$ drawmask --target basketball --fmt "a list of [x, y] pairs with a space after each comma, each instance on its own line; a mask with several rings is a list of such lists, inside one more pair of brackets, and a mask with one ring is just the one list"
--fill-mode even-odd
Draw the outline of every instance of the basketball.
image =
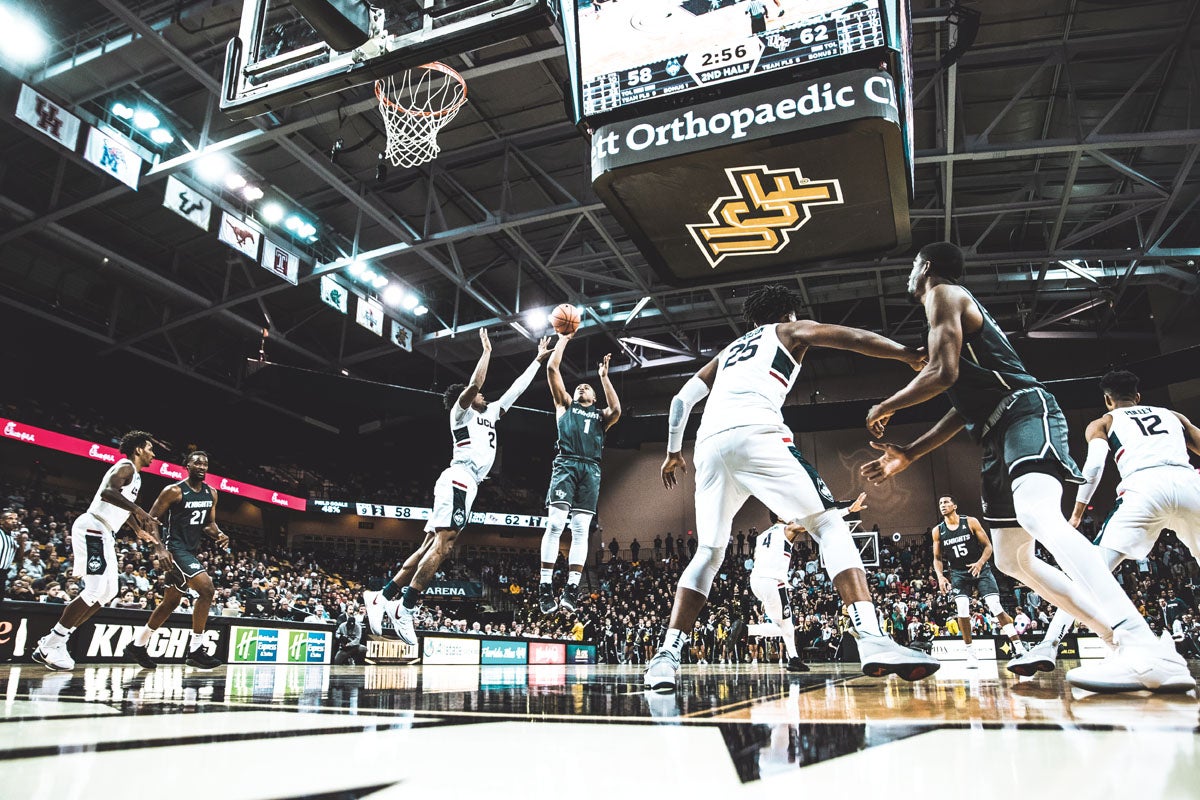
[[581, 316], [579, 310], [569, 303], [564, 303], [557, 306], [551, 313], [549, 317], [551, 324], [556, 332], [563, 335], [569, 335], [577, 330], [581, 322]]

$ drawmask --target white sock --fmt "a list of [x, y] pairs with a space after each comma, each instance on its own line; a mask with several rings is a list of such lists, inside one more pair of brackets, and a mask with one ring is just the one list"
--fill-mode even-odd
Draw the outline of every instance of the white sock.
[[204, 643], [204, 633], [192, 633], [190, 636], [189, 652], [193, 652], [200, 649]]
[[581, 581], [582, 573], [579, 571], [568, 571], [567, 584], [569, 586], [578, 586]]
[[139, 647], [146, 647], [154, 631], [147, 626], [141, 626], [135, 634], [134, 644]]
[[66, 628], [60, 623], [56, 623], [46, 637], [46, 646], [56, 646], [65, 643], [75, 628]]
[[794, 626], [790, 618], [786, 618], [776, 624], [782, 633], [783, 644], [789, 658], [798, 658], [798, 654], [795, 644], [795, 635]]
[[682, 656], [683, 649], [690, 640], [690, 634], [681, 630], [672, 628], [668, 628], [664, 638], [662, 649], [669, 651], [678, 659]]
[[1020, 640], [1014, 625], [1010, 623], [1002, 626], [1001, 631], [1004, 636], [1010, 640], [1015, 651], [1019, 654], [1023, 654], [1025, 651], [1023, 644]]
[[540, 568], [540, 577], [539, 582], [542, 584], [551, 584], [553, 577], [553, 568]]
[[872, 601], [856, 601], [848, 605], [849, 613], [853, 626], [858, 634], [865, 636], [884, 636], [879, 624], [876, 609]]
[[1074, 622], [1073, 618], [1069, 613], [1062, 609], [1057, 609], [1049, 625], [1043, 641], [1052, 643], [1056, 648], [1070, 629]]

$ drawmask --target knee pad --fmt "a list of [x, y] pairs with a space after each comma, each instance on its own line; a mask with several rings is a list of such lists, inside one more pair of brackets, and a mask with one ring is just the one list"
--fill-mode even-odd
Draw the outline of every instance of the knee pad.
[[958, 618], [966, 618], [970, 617], [970, 601], [968, 597], [962, 595], [955, 597], [956, 613]]
[[802, 523], [819, 546], [828, 576], [832, 579], [847, 569], [864, 569], [862, 560], [846, 522], [838, 510], [830, 510], [806, 519]]
[[548, 510], [547, 516], [548, 520], [546, 530], [543, 536], [541, 547], [541, 559], [543, 563], [553, 564], [557, 559], [559, 552], [560, 538], [567, 521], [568, 509], [560, 505], [551, 505]]
[[716, 575], [724, 558], [725, 547], [713, 547], [705, 545], [699, 545], [695, 555], [684, 569], [679, 581], [679, 587], [688, 589], [698, 592], [707, 598]]
[[588, 538], [592, 514], [585, 512], [575, 512], [570, 519], [570, 525], [572, 542], [572, 546], [586, 546]]
[[984, 597], [984, 601], [989, 611], [994, 617], [998, 617], [1005, 612], [1001, 603], [999, 595], [995, 594], [989, 594]]

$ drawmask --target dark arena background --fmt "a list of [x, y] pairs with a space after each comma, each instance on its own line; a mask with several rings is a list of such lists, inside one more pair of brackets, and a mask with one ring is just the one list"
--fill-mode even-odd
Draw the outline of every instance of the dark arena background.
[[[971, 0], [0, 0], [0, 795], [65, 800], [158, 792], [176, 798], [603, 797], [650, 791], [701, 797], [786, 796], [1193, 798], [1200, 795], [1200, 475], [1200, 285], [1200, 1]], [[785, 522], [833, 524], [858, 555], [836, 555], [807, 532], [771, 527], [776, 509], [750, 497], [729, 522], [703, 503], [714, 471], [737, 476], [748, 445], [717, 460], [695, 441], [705, 402], [673, 401], [708, 363], [728, 404], [705, 421], [735, 433], [779, 406], [791, 472], [768, 480], [783, 506], [821, 491], [828, 502]], [[1058, 479], [1110, 452], [1099, 480], [1029, 514], [1018, 453], [1001, 453], [1018, 520], [988, 521], [980, 459], [1017, 403], [1052, 396], [1031, 432]], [[905, 446], [951, 414], [946, 388], [969, 373], [995, 391], [982, 442], [962, 431], [887, 481], [871, 471], [879, 441]], [[1063, 569], [1068, 593], [1104, 619], [1058, 627], [1053, 603], [1002, 546], [1031, 531], [1026, 557]], [[782, 327], [751, 332], [747, 300], [768, 285], [794, 309], [812, 349], [785, 347]], [[884, 336], [916, 367], [827, 347], [834, 325]], [[972, 570], [996, 576], [989, 591], [942, 541], [968, 516], [991, 538]], [[1018, 388], [986, 362], [1009, 341], [1016, 362], [1046, 388]], [[960, 328], [928, 310], [940, 290], [975, 296]], [[1108, 417], [1102, 375], [1134, 372], [1141, 398], [1126, 395]], [[582, 319], [570, 339], [557, 336], [550, 313], [566, 302]], [[937, 278], [946, 240], [962, 250], [962, 279]], [[759, 591], [772, 537], [785, 562], [765, 599]], [[934, 386], [925, 403], [886, 405], [910, 380]], [[688, 469], [663, 475], [671, 424]], [[760, 344], [779, 338], [778, 353], [743, 383]], [[871, 654], [881, 648], [918, 668], [906, 671]], [[684, 612], [713, 582], [693, 627]], [[601, 481], [594, 516], [583, 485]], [[851, 566], [830, 576], [825, 555]]]

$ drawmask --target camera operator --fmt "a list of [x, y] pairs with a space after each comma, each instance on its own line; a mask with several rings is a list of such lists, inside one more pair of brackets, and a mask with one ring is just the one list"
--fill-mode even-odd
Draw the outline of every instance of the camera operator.
[[345, 621], [340, 624], [335, 632], [335, 642], [337, 649], [333, 659], [334, 665], [361, 664], [365, 658], [366, 651], [362, 621], [366, 612], [365, 606], [359, 606], [356, 614], [347, 614]]

